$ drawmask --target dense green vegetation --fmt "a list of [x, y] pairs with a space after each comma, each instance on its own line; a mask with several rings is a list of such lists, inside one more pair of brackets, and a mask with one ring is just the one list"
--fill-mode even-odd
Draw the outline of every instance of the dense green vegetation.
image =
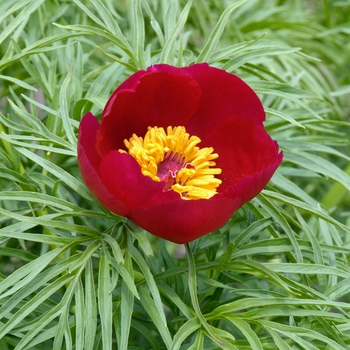
[[[301, 1], [273, 0], [195, 0], [191, 1], [169, 0], [0, 0], [0, 349], [192, 349], [283, 349], [347, 349], [350, 345], [350, 266], [350, 166], [349, 129], [350, 101], [350, 0]], [[240, 76], [259, 94], [267, 114], [266, 128], [284, 152], [284, 161], [265, 190], [237, 212], [223, 228], [191, 243], [188, 249], [159, 239], [139, 229], [132, 223], [107, 211], [98, 204], [82, 182], [76, 160], [77, 128], [82, 117], [88, 110], [99, 116], [112, 91], [134, 72], [160, 61], [178, 66], [204, 61]]]

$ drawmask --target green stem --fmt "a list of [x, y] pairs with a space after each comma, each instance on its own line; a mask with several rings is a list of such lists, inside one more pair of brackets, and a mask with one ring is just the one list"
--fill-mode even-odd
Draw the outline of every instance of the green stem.
[[208, 324], [201, 311], [197, 295], [197, 281], [196, 268], [194, 258], [189, 243], [185, 244], [188, 261], [188, 270], [189, 268], [188, 281], [190, 294], [192, 305], [197, 317], [211, 339], [221, 346], [224, 346], [225, 344], [222, 339], [221, 339], [214, 334], [209, 324]]

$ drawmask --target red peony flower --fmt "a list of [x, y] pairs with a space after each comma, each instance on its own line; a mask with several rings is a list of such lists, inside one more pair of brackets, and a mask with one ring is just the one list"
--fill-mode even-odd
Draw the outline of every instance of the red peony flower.
[[101, 123], [90, 113], [85, 114], [80, 124], [78, 146], [78, 160], [83, 180], [102, 205], [118, 215], [125, 216], [154, 235], [178, 243], [186, 243], [219, 228], [226, 223], [233, 213], [262, 190], [268, 182], [281, 162], [283, 155], [278, 150], [278, 144], [270, 138], [263, 126], [265, 115], [261, 102], [251, 88], [235, 75], [203, 63], [181, 68], [163, 64], [155, 65], [135, 73], [117, 88], [108, 101], [103, 112]]

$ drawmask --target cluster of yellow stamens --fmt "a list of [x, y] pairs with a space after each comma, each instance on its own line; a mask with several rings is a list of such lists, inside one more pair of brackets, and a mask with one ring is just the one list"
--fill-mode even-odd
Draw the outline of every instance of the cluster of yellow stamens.
[[[221, 168], [212, 168], [215, 164], [214, 159], [218, 158], [218, 154], [214, 153], [213, 147], [200, 148], [196, 145], [202, 141], [196, 136], [190, 136], [186, 131], [185, 127], [181, 126], [173, 127], [169, 126], [166, 131], [161, 127], [149, 127], [144, 139], [134, 134], [129, 140], [123, 140], [129, 154], [133, 156], [141, 167], [141, 172], [156, 182], [165, 181], [164, 190], [172, 190], [180, 194], [181, 198], [186, 200], [209, 198], [216, 194], [216, 189], [221, 183], [220, 179], [215, 178], [215, 175], [221, 174]], [[126, 151], [119, 150], [121, 153]]]

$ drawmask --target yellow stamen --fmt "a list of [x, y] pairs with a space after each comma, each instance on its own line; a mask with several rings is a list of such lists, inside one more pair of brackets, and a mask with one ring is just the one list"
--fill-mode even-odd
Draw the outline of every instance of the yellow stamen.
[[[125, 147], [127, 148], [129, 154], [134, 157], [141, 167], [141, 171], [145, 176], [149, 176], [153, 180], [158, 182], [163, 181], [165, 182], [164, 190], [172, 190], [180, 194], [181, 198], [187, 200], [204, 199], [208, 199], [217, 193], [216, 189], [221, 184], [221, 180], [214, 176], [222, 173], [220, 168], [212, 168], [215, 164], [214, 159], [218, 158], [218, 154], [214, 153], [213, 147], [199, 148], [197, 145], [202, 141], [196, 136], [189, 136], [184, 126], [173, 127], [169, 126], [166, 131], [161, 127], [148, 127], [148, 131], [143, 138], [133, 134], [129, 140], [124, 140]], [[124, 149], [119, 151], [125, 153]]]

